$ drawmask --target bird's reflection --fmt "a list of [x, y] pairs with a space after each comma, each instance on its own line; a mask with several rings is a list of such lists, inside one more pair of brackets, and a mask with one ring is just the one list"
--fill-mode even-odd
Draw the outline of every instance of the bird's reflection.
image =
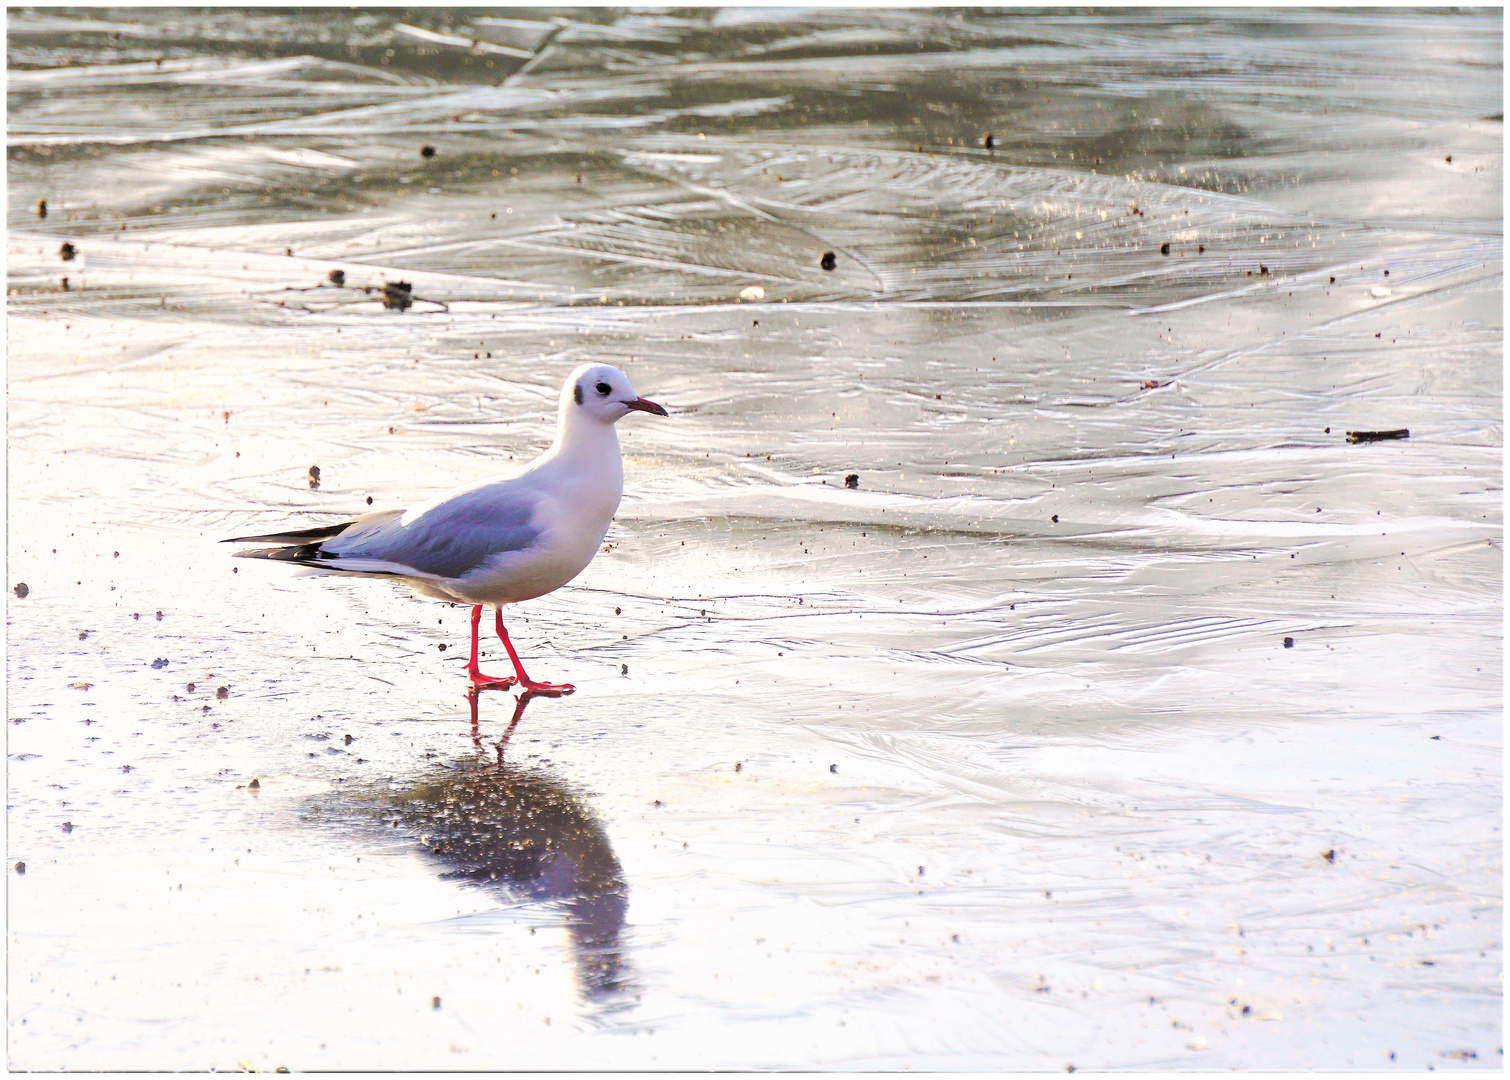
[[545, 771], [505, 762], [504, 747], [533, 695], [520, 697], [506, 735], [491, 747], [483, 743], [477, 731], [478, 694], [469, 694], [473, 721], [473, 742], [478, 752], [472, 759], [455, 762], [449, 770], [390, 798], [393, 812], [419, 836], [428, 854], [446, 867], [443, 877], [468, 881], [516, 899], [521, 896], [558, 905], [565, 915], [574, 969], [581, 995], [597, 1004], [629, 1004], [631, 985], [621, 943], [627, 908], [627, 887], [606, 833], [578, 795]]

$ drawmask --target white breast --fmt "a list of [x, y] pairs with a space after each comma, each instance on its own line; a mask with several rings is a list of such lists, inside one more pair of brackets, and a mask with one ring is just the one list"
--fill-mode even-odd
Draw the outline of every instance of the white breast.
[[545, 456], [516, 482], [528, 483], [540, 499], [532, 524], [541, 531], [537, 541], [527, 550], [500, 554], [457, 583], [456, 593], [470, 603], [504, 604], [531, 599], [560, 588], [583, 571], [598, 552], [622, 496], [623, 478], [618, 442], [612, 428], [606, 426], [603, 439]]

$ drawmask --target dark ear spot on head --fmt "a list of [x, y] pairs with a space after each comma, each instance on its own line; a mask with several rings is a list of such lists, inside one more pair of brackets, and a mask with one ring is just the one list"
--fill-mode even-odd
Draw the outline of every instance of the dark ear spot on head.
[[581, 384], [577, 384], [574, 388], [573, 394], [576, 405], [581, 405], [583, 402], [584, 396]]

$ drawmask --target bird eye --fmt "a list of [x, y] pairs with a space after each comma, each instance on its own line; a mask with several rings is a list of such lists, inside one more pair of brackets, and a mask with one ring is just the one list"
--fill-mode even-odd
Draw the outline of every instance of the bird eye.
[[599, 395], [605, 397], [609, 395], [611, 391], [610, 385], [605, 382], [600, 382], [596, 384], [596, 389]]

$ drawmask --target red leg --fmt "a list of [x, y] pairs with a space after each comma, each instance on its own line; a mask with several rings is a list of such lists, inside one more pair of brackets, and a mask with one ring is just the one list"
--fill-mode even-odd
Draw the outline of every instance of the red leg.
[[[479, 654], [479, 626], [482, 610], [482, 605], [476, 605], [472, 608], [471, 619], [471, 654], [467, 670], [473, 689], [486, 689], [490, 688], [507, 689], [517, 681], [514, 677], [494, 677], [481, 673], [478, 666]], [[515, 664], [517, 670], [518, 664], [516, 659]]]
[[[575, 687], [571, 684], [553, 684], [531, 680], [526, 674], [503, 625], [501, 607], [497, 609], [496, 626], [497, 632], [513, 664], [517, 677], [518, 684], [530, 693], [548, 696], [560, 696], [574, 692]], [[474, 630], [476, 616], [474, 613]]]

